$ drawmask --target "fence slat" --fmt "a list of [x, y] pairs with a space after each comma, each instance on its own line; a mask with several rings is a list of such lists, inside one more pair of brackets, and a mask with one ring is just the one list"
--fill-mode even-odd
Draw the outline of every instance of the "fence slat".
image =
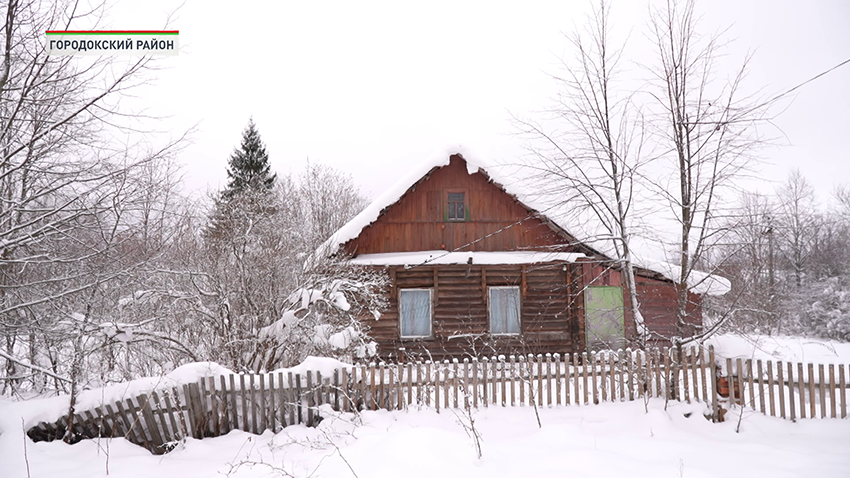
[[808, 363], [808, 379], [809, 399], [810, 411], [809, 418], [816, 418], [816, 399], [814, 381], [814, 367], [812, 363]]
[[748, 386], [749, 400], [750, 407], [754, 410], [756, 409], [755, 398], [755, 390], [753, 378], [753, 372], [752, 359], [746, 359], [746, 369]]
[[[162, 432], [161, 439], [163, 440], [163, 444], [176, 440], [176, 429], [169, 430], [164, 411], [157, 392], [154, 389], [151, 393], [151, 399], [155, 406], [161, 427]], [[167, 415], [172, 416], [170, 409]]]
[[839, 372], [839, 385], [841, 404], [841, 412], [840, 414], [842, 419], [847, 418], [847, 410], [848, 406], [846, 396], [845, 368], [845, 364], [838, 364]]
[[758, 384], [759, 406], [761, 413], [766, 414], [765, 399], [764, 381], [763, 370], [763, 364], [761, 359], [758, 359], [756, 368], [758, 376]]
[[[820, 405], [821, 412], [820, 414], [820, 418], [826, 418], [826, 396], [824, 367], [823, 364], [818, 364], [819, 391]], [[812, 381], [815, 379], [811, 376], [810, 381]]]
[[598, 356], [596, 352], [591, 352], [590, 357], [591, 374], [592, 398], [594, 404], [599, 404], [599, 395], [597, 375], [597, 368]]
[[[804, 367], [803, 363], [798, 363], [798, 388], [800, 407], [799, 418], [806, 418], [806, 414], [805, 403], [806, 403], [805, 396], [804, 368]], [[810, 395], [810, 400], [812, 398]]]
[[829, 382], [829, 386], [830, 408], [830, 417], [835, 419], [837, 415], [836, 402], [835, 387], [835, 383], [834, 364], [828, 364]]
[[[769, 402], [769, 410], [770, 416], [774, 417], [776, 416], [775, 403], [775, 392], [774, 388], [775, 384], [773, 372], [773, 360], [768, 360], [766, 365], [767, 369], [768, 386]], [[780, 394], [781, 392], [781, 386], [780, 388]]]

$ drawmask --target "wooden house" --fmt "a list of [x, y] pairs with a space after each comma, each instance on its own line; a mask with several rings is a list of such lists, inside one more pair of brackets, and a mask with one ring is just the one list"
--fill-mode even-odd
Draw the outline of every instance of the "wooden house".
[[[376, 319], [371, 316], [363, 319], [378, 343], [378, 354], [385, 359], [442, 358], [517, 353], [565, 353], [597, 348], [620, 348], [636, 336], [627, 294], [623, 293], [621, 275], [611, 258], [589, 246], [494, 180], [485, 169], [466, 160], [464, 154], [453, 152], [412, 169], [411, 175], [381, 196], [335, 234], [323, 246], [325, 253], [345, 252], [352, 263], [385, 268], [391, 279], [388, 308]], [[637, 277], [639, 299], [646, 324], [656, 339], [675, 335], [676, 295], [672, 281], [660, 272], [640, 268]], [[692, 294], [692, 327], [700, 326], [700, 294]]]

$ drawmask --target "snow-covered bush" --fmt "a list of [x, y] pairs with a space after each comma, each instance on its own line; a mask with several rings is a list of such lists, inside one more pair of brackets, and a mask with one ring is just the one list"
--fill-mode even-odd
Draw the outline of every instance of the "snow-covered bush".
[[814, 282], [787, 298], [783, 304], [787, 314], [788, 327], [785, 332], [803, 335], [808, 335], [845, 341], [850, 341], [850, 276], [845, 275]]
[[259, 330], [257, 347], [251, 362], [254, 369], [258, 370], [292, 366], [311, 355], [333, 357], [348, 360], [364, 359], [376, 354], [377, 344], [368, 337], [368, 329], [361, 317], [377, 317], [387, 304], [383, 292], [390, 282], [386, 274], [377, 270], [338, 263], [324, 268], [325, 272], [317, 275], [308, 286], [302, 287], [292, 293], [287, 301], [290, 306], [277, 321]]

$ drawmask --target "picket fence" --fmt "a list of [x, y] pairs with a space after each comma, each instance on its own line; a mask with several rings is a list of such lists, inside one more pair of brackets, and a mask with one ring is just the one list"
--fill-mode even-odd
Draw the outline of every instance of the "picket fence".
[[362, 410], [423, 408], [446, 409], [516, 406], [588, 405], [609, 401], [630, 401], [653, 397], [690, 402], [705, 402], [712, 412], [710, 418], [720, 421], [728, 408], [742, 406], [770, 415], [793, 420], [800, 418], [844, 418], [848, 417], [846, 365], [816, 365], [799, 363], [717, 358], [712, 347], [677, 349], [495, 357], [458, 361], [357, 365], [336, 370], [328, 377], [317, 371], [226, 375], [207, 377], [179, 388], [160, 389], [75, 414], [69, 428], [67, 417], [52, 423], [41, 423], [27, 432], [34, 441], [122, 436], [156, 454], [164, 453], [186, 437], [200, 438], [224, 435], [235, 428], [257, 434], [295, 424], [316, 425], [322, 418], [322, 406], [347, 413]]

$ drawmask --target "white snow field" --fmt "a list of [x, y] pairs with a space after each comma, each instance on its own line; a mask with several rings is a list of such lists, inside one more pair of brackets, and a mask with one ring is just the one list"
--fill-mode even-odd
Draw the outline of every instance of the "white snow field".
[[[653, 400], [583, 406], [542, 407], [538, 411], [540, 427], [534, 407], [497, 407], [455, 411], [412, 408], [406, 411], [368, 411], [355, 415], [323, 410], [324, 420], [315, 428], [293, 425], [276, 434], [268, 431], [258, 437], [238, 430], [219, 438], [187, 439], [166, 455], [156, 456], [122, 439], [85, 440], [72, 446], [59, 441], [33, 443], [23, 431], [40, 420], [55, 420], [67, 406], [67, 396], [15, 402], [0, 399], [0, 478], [47, 477], [267, 477], [276, 476], [313, 477], [431, 477], [644, 477], [850, 477], [850, 419], [804, 419], [793, 422], [738, 408], [731, 410], [725, 423], [714, 424], [704, 418], [705, 405]], [[723, 356], [755, 356], [762, 354], [779, 359], [834, 363], [850, 363], [850, 346], [795, 338], [734, 337], [722, 336], [711, 341]], [[225, 371], [212, 364], [189, 364], [163, 378], [147, 379], [87, 392], [82, 401], [133, 392], [162, 379], [176, 383], [194, 380], [197, 376]]]

